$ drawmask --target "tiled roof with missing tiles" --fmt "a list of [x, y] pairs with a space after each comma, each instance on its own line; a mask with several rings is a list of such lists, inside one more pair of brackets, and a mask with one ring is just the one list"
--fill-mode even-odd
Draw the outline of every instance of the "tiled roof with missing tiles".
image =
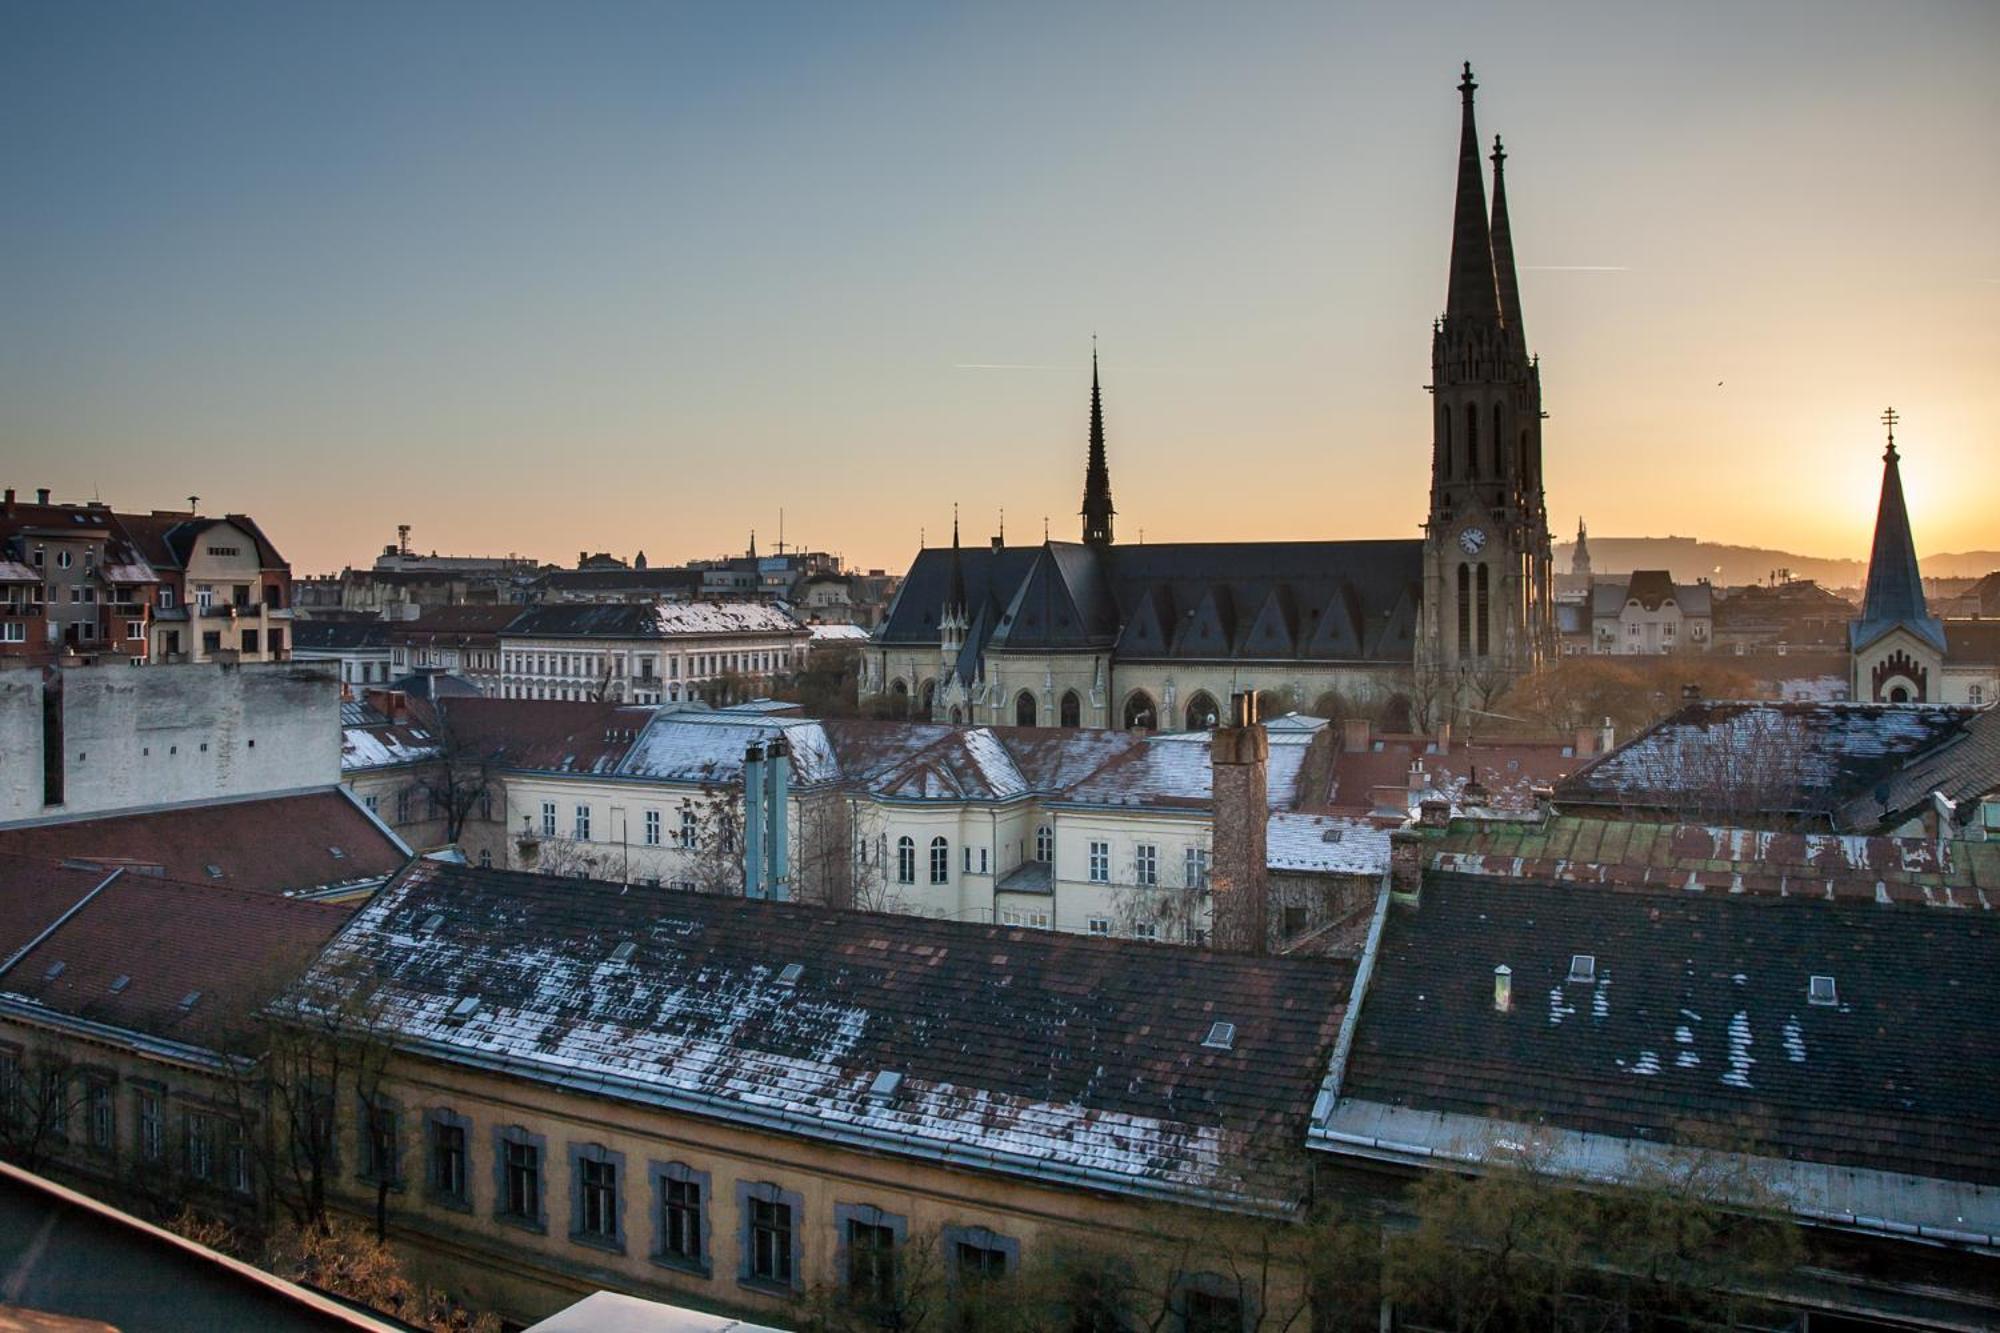
[[[1990, 1018], [2000, 1000], [2000, 975], [1993, 967], [1994, 920], [1986, 912], [1936, 910], [1899, 903], [1666, 891], [1620, 893], [1563, 881], [1427, 873], [1419, 907], [1391, 910], [1342, 1087], [1343, 1098], [1436, 1136], [1458, 1117], [1477, 1123], [1539, 1126], [1632, 1145], [1718, 1146], [1789, 1166], [1812, 1163], [1840, 1174], [1881, 1172], [1980, 1187], [1983, 1219], [1962, 1215], [1964, 1230], [2000, 1232], [2000, 1032]], [[1895, 1205], [1921, 1217], [1931, 1195], [1911, 1181]], [[1511, 1009], [1495, 1005], [1495, 968], [1511, 969]]]
[[[417, 862], [361, 911], [327, 951], [307, 985], [358, 971], [377, 978], [400, 1040], [420, 1054], [675, 1110], [878, 1151], [1094, 1188], [1284, 1210], [1301, 1200], [1304, 1121], [1341, 1020], [1353, 966], [1334, 960], [1250, 958], [1039, 931], [676, 893], [670, 890], [478, 870]], [[1235, 1025], [1226, 1049], [1207, 1044], [1218, 1022]]]

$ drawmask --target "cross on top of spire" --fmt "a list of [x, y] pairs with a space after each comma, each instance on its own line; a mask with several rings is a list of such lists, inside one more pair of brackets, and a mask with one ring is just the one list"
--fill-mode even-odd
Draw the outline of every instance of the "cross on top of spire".
[[1472, 92], [1476, 90], [1477, 85], [1474, 79], [1469, 60], [1463, 63], [1463, 75], [1461, 83], [1458, 87], [1461, 92], [1469, 97]]
[[1885, 426], [1887, 434], [1887, 456], [1894, 457], [1896, 453], [1894, 439], [1894, 426], [1900, 418], [1893, 407], [1887, 407], [1884, 411], [1880, 419]]

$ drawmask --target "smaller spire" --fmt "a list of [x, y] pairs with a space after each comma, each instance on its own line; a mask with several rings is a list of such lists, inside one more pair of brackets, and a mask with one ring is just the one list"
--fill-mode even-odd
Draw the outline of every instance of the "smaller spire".
[[1496, 135], [1491, 159], [1493, 166], [1493, 196], [1491, 224], [1489, 230], [1492, 259], [1501, 319], [1509, 342], [1518, 354], [1526, 355], [1526, 346], [1519, 290], [1504, 183], [1504, 163], [1507, 157], [1500, 136]]
[[1085, 489], [1081, 513], [1083, 518], [1083, 541], [1095, 545], [1109, 545], [1112, 541], [1113, 506], [1111, 496], [1105, 439], [1096, 337], [1093, 333], [1091, 408]]
[[950, 584], [945, 612], [948, 619], [956, 619], [960, 624], [966, 620], [967, 598], [960, 548], [959, 511], [958, 504], [954, 502], [951, 554]]

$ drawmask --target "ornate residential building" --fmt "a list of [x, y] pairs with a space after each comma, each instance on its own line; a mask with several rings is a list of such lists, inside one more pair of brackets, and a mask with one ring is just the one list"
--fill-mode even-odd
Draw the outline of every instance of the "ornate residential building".
[[1433, 478], [1423, 538], [1361, 541], [1115, 544], [1103, 388], [1094, 352], [1080, 542], [962, 547], [955, 519], [952, 545], [920, 550], [868, 654], [863, 691], [900, 700], [910, 715], [944, 722], [1166, 730], [1213, 727], [1232, 692], [1273, 692], [1308, 707], [1329, 691], [1356, 702], [1403, 697], [1430, 719], [1474, 695], [1483, 697], [1555, 652], [1552, 552], [1543, 498], [1538, 366], [1526, 348], [1497, 139], [1492, 213], [1487, 210], [1469, 67], [1461, 85], [1463, 124], [1446, 313], [1433, 327]]

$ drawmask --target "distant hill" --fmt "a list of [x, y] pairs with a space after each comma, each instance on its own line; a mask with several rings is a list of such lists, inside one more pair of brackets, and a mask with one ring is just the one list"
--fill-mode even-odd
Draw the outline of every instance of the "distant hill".
[[[1857, 587], [1866, 580], [1865, 559], [1812, 557], [1773, 549], [1705, 542], [1692, 537], [1634, 538], [1592, 536], [1588, 538], [1594, 574], [1626, 573], [1638, 569], [1668, 569], [1677, 581], [1691, 582], [1703, 577], [1723, 586], [1766, 581], [1775, 570], [1789, 570], [1793, 578], [1811, 579], [1828, 588]], [[1932, 555], [1920, 560], [1925, 576], [1943, 578], [1975, 578], [2000, 569], [2000, 550], [1980, 550]], [[1570, 568], [1573, 543], [1560, 543], [1555, 547], [1556, 569], [1565, 574]]]

